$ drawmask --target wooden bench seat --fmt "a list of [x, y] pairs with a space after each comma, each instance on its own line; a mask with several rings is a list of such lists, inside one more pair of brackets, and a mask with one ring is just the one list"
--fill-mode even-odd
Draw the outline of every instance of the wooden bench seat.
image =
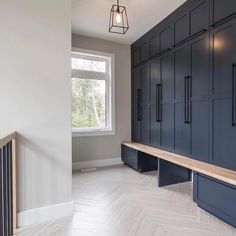
[[132, 142], [122, 142], [122, 146], [123, 145], [136, 150], [164, 160], [194, 171], [204, 174], [211, 177], [222, 181], [236, 186], [236, 171], [234, 171], [223, 168], [207, 163], [196, 160], [193, 159], [186, 156], [180, 155], [149, 146], [138, 143]]

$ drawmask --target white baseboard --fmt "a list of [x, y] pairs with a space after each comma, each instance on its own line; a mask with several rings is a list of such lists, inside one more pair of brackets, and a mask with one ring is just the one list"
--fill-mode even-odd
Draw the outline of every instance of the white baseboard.
[[66, 202], [62, 203], [34, 209], [24, 211], [17, 214], [18, 222], [18, 227], [22, 227], [45, 222], [51, 220], [68, 216], [73, 215], [73, 201], [69, 201], [71, 202]]
[[89, 161], [73, 162], [72, 168], [73, 166], [73, 170], [87, 169], [90, 168], [104, 167], [109, 166], [120, 165], [124, 163], [121, 160], [121, 158], [110, 158], [112, 159], [107, 159], [97, 160]]

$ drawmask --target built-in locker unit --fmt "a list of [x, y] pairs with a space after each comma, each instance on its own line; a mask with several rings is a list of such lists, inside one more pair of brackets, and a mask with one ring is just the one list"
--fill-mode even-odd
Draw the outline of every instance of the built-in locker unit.
[[[236, 0], [189, 0], [131, 45], [132, 63], [132, 141], [148, 145], [157, 148], [184, 155], [190, 158], [236, 171]], [[195, 172], [194, 190], [199, 194], [194, 197], [199, 206], [222, 218], [212, 207], [206, 207], [204, 191], [206, 189], [215, 194], [219, 193], [226, 198], [233, 198], [236, 194], [236, 186], [230, 186], [223, 182], [219, 182]], [[219, 209], [225, 215], [229, 214], [230, 208], [212, 197], [210, 193], [207, 204]], [[225, 221], [235, 226], [235, 213], [228, 221], [226, 216]]]

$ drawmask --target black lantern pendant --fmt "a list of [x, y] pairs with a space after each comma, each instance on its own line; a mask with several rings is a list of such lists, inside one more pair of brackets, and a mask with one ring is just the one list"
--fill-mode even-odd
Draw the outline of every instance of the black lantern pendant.
[[109, 28], [109, 32], [114, 33], [121, 34], [125, 34], [129, 28], [127, 13], [126, 8], [127, 7], [119, 5], [119, 0], [117, 0], [117, 4], [112, 6], [110, 14]]

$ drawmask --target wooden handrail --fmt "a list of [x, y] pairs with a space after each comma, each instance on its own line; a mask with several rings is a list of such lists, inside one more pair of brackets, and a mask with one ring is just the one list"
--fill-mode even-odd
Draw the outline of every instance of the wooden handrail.
[[0, 148], [1, 148], [11, 141], [15, 139], [16, 139], [17, 134], [18, 133], [14, 132], [12, 133], [11, 133], [3, 137], [0, 137]]
[[17, 210], [17, 201], [16, 194], [17, 190], [16, 183], [16, 146], [17, 132], [14, 132], [0, 138], [0, 150], [6, 148], [10, 143], [11, 151], [11, 168], [12, 192], [12, 232], [13, 230], [12, 235], [16, 235], [18, 233], [16, 232], [17, 226], [17, 218], [16, 214]]

